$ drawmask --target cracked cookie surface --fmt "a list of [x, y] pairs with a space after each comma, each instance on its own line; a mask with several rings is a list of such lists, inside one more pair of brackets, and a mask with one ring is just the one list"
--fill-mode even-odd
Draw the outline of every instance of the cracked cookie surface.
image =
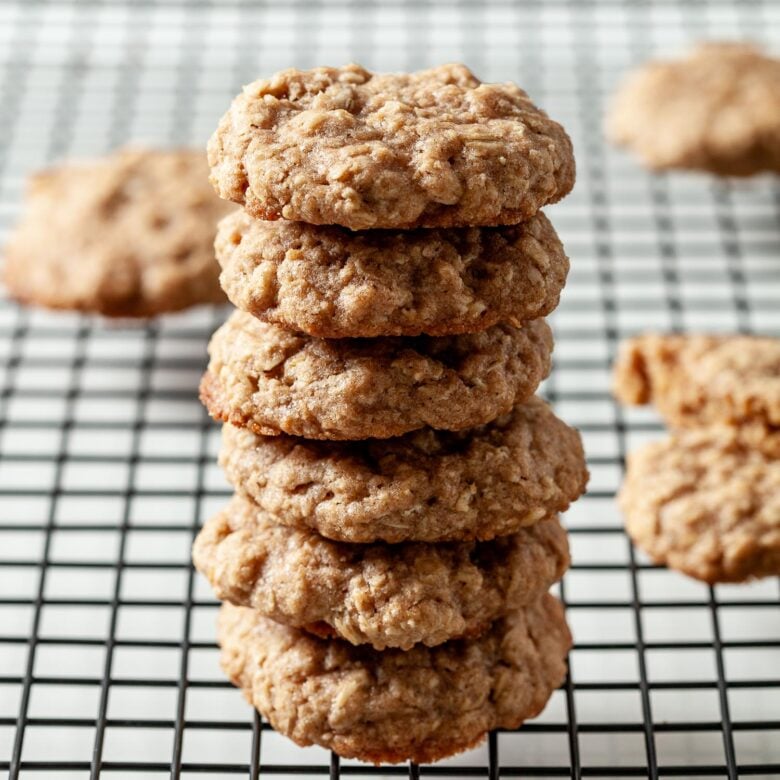
[[213, 184], [221, 197], [243, 204], [250, 215], [262, 219], [282, 218], [314, 224], [337, 224], [351, 229], [478, 226], [516, 223], [528, 219], [546, 204], [561, 200], [574, 186], [575, 168], [571, 142], [561, 126], [532, 104], [526, 93], [511, 83], [483, 85], [464, 65], [445, 65], [409, 74], [372, 74], [355, 64], [339, 68], [289, 69], [245, 86], [221, 121], [208, 146]]
[[764, 171], [780, 172], [780, 60], [767, 56], [752, 46], [739, 43], [707, 43], [698, 45], [689, 56], [681, 60], [650, 62], [628, 77], [615, 97], [607, 123], [608, 134], [614, 142], [632, 148], [651, 169], [679, 168], [703, 170], [722, 175], [745, 176]]
[[91, 163], [71, 164], [39, 173], [32, 178], [23, 218], [5, 248], [4, 280], [13, 297], [21, 301], [57, 309], [70, 309], [116, 317], [148, 317], [202, 303], [223, 303], [225, 299], [218, 282], [219, 270], [213, 247], [217, 220], [233, 209], [215, 196], [208, 182], [208, 168], [203, 153], [193, 150], [159, 150], [125, 149]]
[[493, 727], [514, 728], [540, 713], [564, 678], [571, 639], [560, 603], [547, 593], [540, 600], [499, 620], [482, 637], [450, 641], [431, 649], [419, 644], [408, 651], [392, 650], [378, 651], [336, 639], [321, 639], [264, 618], [248, 608], [223, 605], [218, 618], [218, 641], [222, 648], [221, 663], [226, 674], [276, 730], [302, 746], [318, 744], [344, 756], [378, 763], [410, 760], [425, 764], [465, 750], [479, 743]]
[[364, 231], [358, 234], [336, 226], [313, 226], [298, 222], [255, 220], [239, 210], [220, 223], [216, 241], [216, 255], [222, 267], [221, 284], [235, 306], [261, 319], [301, 333], [328, 338], [389, 336], [444, 335], [480, 331], [503, 320], [517, 326], [551, 312], [557, 305], [570, 265], [552, 225], [541, 212], [523, 225], [494, 228], [437, 229], [410, 231]]
[[780, 339], [752, 336], [662, 335], [649, 334], [626, 340], [622, 345], [614, 368], [614, 392], [619, 400], [628, 404], [654, 404], [670, 426], [689, 427], [721, 423], [736, 424], [754, 423], [771, 427], [780, 425]]
[[634, 542], [656, 562], [667, 565], [708, 583], [739, 582], [756, 577], [780, 575], [780, 430], [769, 430], [756, 426], [745, 428], [716, 426], [706, 430], [686, 430], [659, 442], [648, 445], [629, 455], [626, 478], [619, 494], [619, 503], [625, 515], [627, 530]]
[[550, 370], [552, 334], [544, 319], [535, 320], [520, 329], [502, 323], [480, 333], [446, 337], [384, 338], [365, 340], [328, 340], [294, 334], [237, 310], [213, 336], [209, 345], [210, 363], [201, 384], [201, 398], [212, 416], [263, 435], [289, 434], [315, 439], [344, 439], [387, 438], [426, 426], [456, 430], [488, 423], [531, 395]]
[[584, 491], [588, 476], [580, 434], [557, 417], [540, 398], [532, 398], [485, 426], [456, 433], [425, 428], [393, 439], [336, 443], [311, 441], [285, 435], [264, 437], [228, 424], [224, 426], [220, 462], [230, 483], [281, 523], [298, 528], [310, 528], [336, 541], [359, 542], [443, 541], [490, 538], [516, 532], [520, 528], [564, 510]]
[[562, 577], [569, 563], [567, 536], [557, 519], [545, 519], [515, 534], [488, 542], [377, 544], [349, 544], [330, 541], [313, 532], [280, 526], [248, 500], [235, 496], [227, 507], [207, 522], [193, 545], [193, 559], [198, 570], [208, 578], [220, 600], [251, 608], [267, 618], [324, 636], [335, 635], [356, 645], [369, 644], [379, 650], [391, 647], [408, 649], [419, 642], [432, 647], [454, 638], [475, 636], [484, 632], [495, 619], [536, 600]]

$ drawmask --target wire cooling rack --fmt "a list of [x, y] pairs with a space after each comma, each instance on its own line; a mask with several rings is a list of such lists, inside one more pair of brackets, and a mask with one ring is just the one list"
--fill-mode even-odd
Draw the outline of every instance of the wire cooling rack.
[[203, 309], [139, 327], [120, 327], [87, 317], [47, 314], [0, 302], [0, 767], [13, 779], [314, 776], [559, 777], [780, 777], [780, 588], [774, 579], [743, 587], [709, 587], [648, 564], [628, 543], [613, 502], [626, 451], [663, 430], [651, 411], [618, 409], [609, 396], [609, 366], [619, 339], [645, 328], [735, 330], [780, 334], [780, 189], [775, 178], [728, 184], [693, 175], [652, 176], [604, 144], [600, 129], [605, 100], [623, 70], [655, 53], [676, 53], [699, 37], [751, 37], [780, 47], [780, 7], [768, 2], [490, 2], [286, 2], [8, 2], [0, 2], [0, 222], [5, 236], [18, 214], [24, 177], [30, 170], [68, 156], [97, 154], [127, 141], [203, 144], [240, 84], [284, 66], [359, 61], [376, 70], [411, 69], [451, 60], [467, 61], [485, 80], [515, 79], [572, 132], [579, 163], [579, 183], [571, 198], [549, 210], [573, 261], [563, 304], [552, 318], [557, 337], [556, 368], [545, 389], [562, 416], [582, 430], [592, 470], [590, 492], [567, 515], [575, 563], [560, 589], [576, 639], [568, 679], [541, 717], [518, 732], [493, 734], [484, 747], [432, 767], [375, 768], [339, 759], [318, 748], [297, 749], [254, 716], [218, 670], [213, 624], [217, 604], [189, 566], [189, 548], [199, 523], [226, 500], [229, 491], [215, 463], [218, 434], [195, 399], [207, 338], [226, 312]]

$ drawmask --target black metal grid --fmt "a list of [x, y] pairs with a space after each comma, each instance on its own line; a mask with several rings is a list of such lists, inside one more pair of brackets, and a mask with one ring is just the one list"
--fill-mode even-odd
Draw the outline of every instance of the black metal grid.
[[253, 717], [217, 670], [212, 624], [216, 604], [189, 566], [189, 544], [203, 518], [229, 495], [215, 462], [217, 434], [194, 397], [207, 337], [225, 313], [208, 310], [167, 318], [146, 327], [116, 328], [88, 318], [31, 311], [0, 301], [0, 766], [12, 778], [295, 776], [696, 777], [780, 776], [780, 591], [776, 580], [745, 587], [708, 588], [649, 564], [629, 546], [613, 503], [626, 451], [662, 429], [651, 411], [617, 409], [607, 392], [610, 361], [620, 338], [645, 328], [741, 330], [780, 334], [780, 189], [775, 179], [726, 184], [690, 175], [651, 176], [603, 143], [600, 127], [605, 100], [623, 70], [655, 53], [679, 51], [695, 38], [749, 36], [780, 48], [780, 7], [770, 2], [486, 2], [204, 2], [156, 1], [28, 2], [0, 1], [0, 227], [4, 236], [16, 217], [25, 173], [64, 156], [95, 154], [131, 139], [159, 143], [202, 143], [240, 84], [282, 66], [358, 60], [375, 69], [411, 69], [447, 60], [464, 60], [486, 79], [515, 79], [571, 131], [577, 150], [580, 178], [575, 194], [551, 211], [574, 265], [562, 305], [554, 316], [558, 362], [545, 390], [565, 418], [582, 429], [593, 475], [590, 492], [568, 514], [575, 563], [560, 589], [576, 636], [569, 677], [541, 718], [517, 732], [493, 734], [485, 748], [432, 767], [373, 768], [339, 759], [317, 748], [298, 750]]

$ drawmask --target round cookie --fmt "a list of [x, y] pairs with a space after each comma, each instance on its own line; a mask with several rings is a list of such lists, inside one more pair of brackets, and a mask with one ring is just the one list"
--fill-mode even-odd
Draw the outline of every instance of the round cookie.
[[5, 249], [4, 281], [11, 295], [24, 303], [96, 313], [112, 317], [148, 317], [202, 303], [218, 303], [226, 301], [218, 282], [219, 268], [214, 256], [213, 244], [217, 220], [233, 209], [215, 196], [208, 182], [208, 169], [203, 152], [191, 150], [153, 150], [125, 149], [91, 163], [64, 166], [37, 174], [31, 180], [24, 216]]
[[215, 243], [217, 258], [222, 266], [221, 283], [231, 301], [241, 310], [291, 330], [328, 338], [392, 336], [445, 335], [480, 331], [502, 320], [517, 326], [551, 312], [557, 305], [570, 265], [555, 230], [542, 212], [521, 225], [508, 227], [397, 231], [366, 231], [357, 234], [337, 226], [318, 227], [298, 222], [255, 220], [240, 210], [221, 221]]
[[432, 647], [454, 638], [481, 635], [495, 619], [537, 599], [562, 577], [569, 564], [567, 536], [557, 519], [545, 519], [515, 534], [488, 542], [377, 544], [364, 545], [333, 542], [311, 532], [280, 526], [248, 500], [235, 496], [228, 506], [204, 525], [193, 546], [193, 558], [196, 568], [208, 578], [220, 600], [252, 608], [265, 617], [324, 636], [335, 635], [354, 644], [370, 644], [379, 651], [392, 646], [408, 649], [419, 642]]
[[318, 744], [343, 756], [377, 763], [411, 761], [425, 764], [474, 747], [493, 728], [513, 729], [539, 714], [566, 674], [566, 656], [572, 641], [560, 603], [547, 593], [531, 605], [517, 609], [479, 638], [454, 640], [434, 648], [417, 645], [409, 651], [393, 650], [378, 651], [366, 646], [354, 646], [342, 640], [319, 638], [264, 618], [250, 609], [223, 604], [218, 619], [218, 641], [222, 648], [221, 663], [225, 672], [275, 729], [302, 746]]
[[627, 340], [622, 344], [614, 370], [614, 392], [618, 399], [627, 404], [653, 403], [671, 426], [692, 427], [722, 423], [733, 424], [755, 423], [766, 426], [780, 426], [780, 339], [754, 336], [662, 335], [648, 334]]
[[626, 519], [626, 528], [635, 543], [657, 563], [664, 564], [708, 583], [745, 581], [751, 578], [780, 575], [780, 430], [769, 431], [756, 425], [743, 429], [724, 426], [703, 430], [687, 430], [634, 452], [629, 456], [626, 478], [619, 494], [619, 502]]
[[535, 320], [520, 330], [504, 323], [480, 333], [446, 337], [384, 338], [365, 340], [326, 340], [295, 334], [237, 311], [213, 336], [209, 345], [210, 364], [201, 384], [201, 398], [212, 416], [267, 436], [285, 433], [315, 439], [344, 439], [387, 438], [426, 426], [455, 430], [487, 423], [531, 395], [549, 371], [553, 337], [544, 319]]
[[780, 171], [780, 60], [766, 56], [752, 46], [741, 43], [707, 43], [698, 45], [687, 58], [681, 60], [649, 62], [626, 80], [615, 97], [607, 123], [608, 134], [615, 143], [631, 147], [651, 169], [696, 169], [728, 176], [747, 176], [763, 171]]
[[542, 399], [532, 398], [486, 426], [459, 432], [448, 432], [425, 428], [393, 439], [346, 442], [317, 442], [289, 436], [262, 437], [231, 425], [224, 425], [220, 462], [230, 483], [280, 523], [298, 528], [310, 528], [331, 539], [348, 542], [450, 541], [491, 538], [514, 532], [545, 517], [564, 511], [584, 491], [588, 476], [579, 433], [559, 419]]
[[409, 74], [372, 74], [355, 64], [339, 68], [288, 69], [244, 87], [222, 119], [208, 146], [212, 182], [221, 197], [243, 204], [249, 214], [260, 219], [286, 219], [319, 225], [336, 224], [352, 229], [480, 226], [517, 223], [528, 219], [544, 205], [562, 199], [574, 187], [575, 167], [571, 143], [562, 127], [533, 105], [526, 93], [513, 84], [483, 84], [463, 65], [445, 65]]

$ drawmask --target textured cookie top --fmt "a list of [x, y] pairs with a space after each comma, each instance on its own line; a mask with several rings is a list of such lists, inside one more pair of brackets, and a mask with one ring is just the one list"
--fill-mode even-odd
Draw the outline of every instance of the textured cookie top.
[[230, 425], [224, 427], [220, 461], [230, 482], [281, 523], [300, 528], [311, 528], [327, 537], [348, 542], [386, 541], [391, 543], [412, 540], [435, 542], [449, 540], [488, 539], [509, 533], [565, 509], [584, 491], [588, 476], [579, 434], [555, 416], [541, 399], [532, 398], [486, 426], [459, 432], [438, 431], [428, 427], [393, 439], [337, 443], [309, 441], [290, 436], [262, 437]]
[[563, 128], [532, 104], [526, 93], [513, 84], [483, 84], [463, 65], [446, 65], [410, 74], [375, 75], [354, 64], [339, 68], [288, 69], [246, 86], [221, 121], [208, 146], [213, 184], [221, 197], [243, 204], [250, 214], [261, 219], [283, 218], [315, 224], [337, 224], [353, 229], [511, 224], [531, 217], [542, 206], [565, 197], [574, 185], [575, 169], [571, 143]]
[[207, 522], [193, 546], [193, 562], [212, 584], [218, 598], [240, 606], [247, 606], [276, 621], [327, 636], [335, 634], [354, 644], [369, 644], [380, 650], [390, 647], [410, 648], [419, 641], [432, 647], [450, 639], [481, 634], [496, 618], [535, 600], [563, 575], [569, 563], [567, 535], [555, 518], [542, 521], [511, 536], [487, 542], [384, 544], [349, 544], [330, 541], [309, 530], [297, 530], [278, 525], [248, 500], [236, 496], [224, 510]]
[[32, 178], [22, 220], [5, 249], [4, 280], [12, 295], [22, 301], [60, 309], [72, 309], [112, 316], [149, 316], [201, 303], [225, 301], [218, 283], [219, 268], [214, 257], [213, 243], [218, 219], [232, 209], [216, 197], [208, 182], [208, 169], [202, 152], [187, 150], [162, 151], [126, 149], [90, 163], [64, 166], [37, 174]]
[[292, 330], [329, 338], [416, 335], [442, 335], [481, 331], [502, 320], [517, 325], [547, 314], [556, 307], [570, 266], [560, 241], [549, 221], [540, 213], [523, 225], [495, 228], [460, 228], [405, 231], [365, 231], [357, 233], [335, 226], [313, 226], [298, 222], [255, 220], [240, 210], [221, 221], [216, 241], [217, 258], [222, 266], [221, 284], [235, 306], [260, 318]]
[[213, 335], [209, 347], [210, 363], [201, 385], [201, 397], [212, 416], [267, 436], [285, 433], [315, 439], [344, 439], [387, 438], [426, 426], [455, 430], [487, 423], [531, 395], [549, 371], [553, 336], [544, 320], [535, 320], [520, 330], [502, 323], [481, 333], [447, 337], [389, 338], [362, 340], [329, 340], [297, 335], [238, 311]]
[[768, 57], [749, 45], [728, 43], [699, 44], [687, 58], [676, 61], [648, 63], [626, 80], [615, 97], [607, 124], [608, 133], [615, 142], [632, 148], [648, 166], [655, 169], [678, 168], [698, 169], [724, 175], [750, 175], [764, 170], [780, 172], [780, 60]]
[[614, 391], [620, 401], [630, 404], [653, 403], [670, 425], [686, 427], [716, 423], [755, 423], [773, 426], [780, 425], [780, 339], [746, 336], [669, 335], [665, 336], [650, 334], [627, 340], [622, 346], [615, 366]]
[[635, 542], [655, 560], [707, 582], [737, 582], [756, 577], [780, 575], [780, 431], [768, 432], [757, 427], [745, 429], [717, 425], [711, 429], [684, 431], [660, 442], [648, 445], [629, 456], [626, 478], [619, 496], [620, 505], [626, 517], [626, 527]]
[[316, 638], [303, 631], [275, 623], [246, 608], [223, 604], [218, 618], [218, 640], [222, 648], [221, 663], [226, 673], [276, 730], [303, 746], [317, 744], [332, 749], [342, 756], [380, 763], [410, 760], [425, 764], [462, 751], [478, 743], [493, 727], [514, 728], [541, 711], [566, 674], [565, 656], [572, 642], [559, 602], [545, 594], [538, 602], [513, 612], [480, 638], [455, 640], [431, 649], [419, 644], [408, 651], [392, 650], [378, 651], [366, 646], [356, 647], [342, 640]]

